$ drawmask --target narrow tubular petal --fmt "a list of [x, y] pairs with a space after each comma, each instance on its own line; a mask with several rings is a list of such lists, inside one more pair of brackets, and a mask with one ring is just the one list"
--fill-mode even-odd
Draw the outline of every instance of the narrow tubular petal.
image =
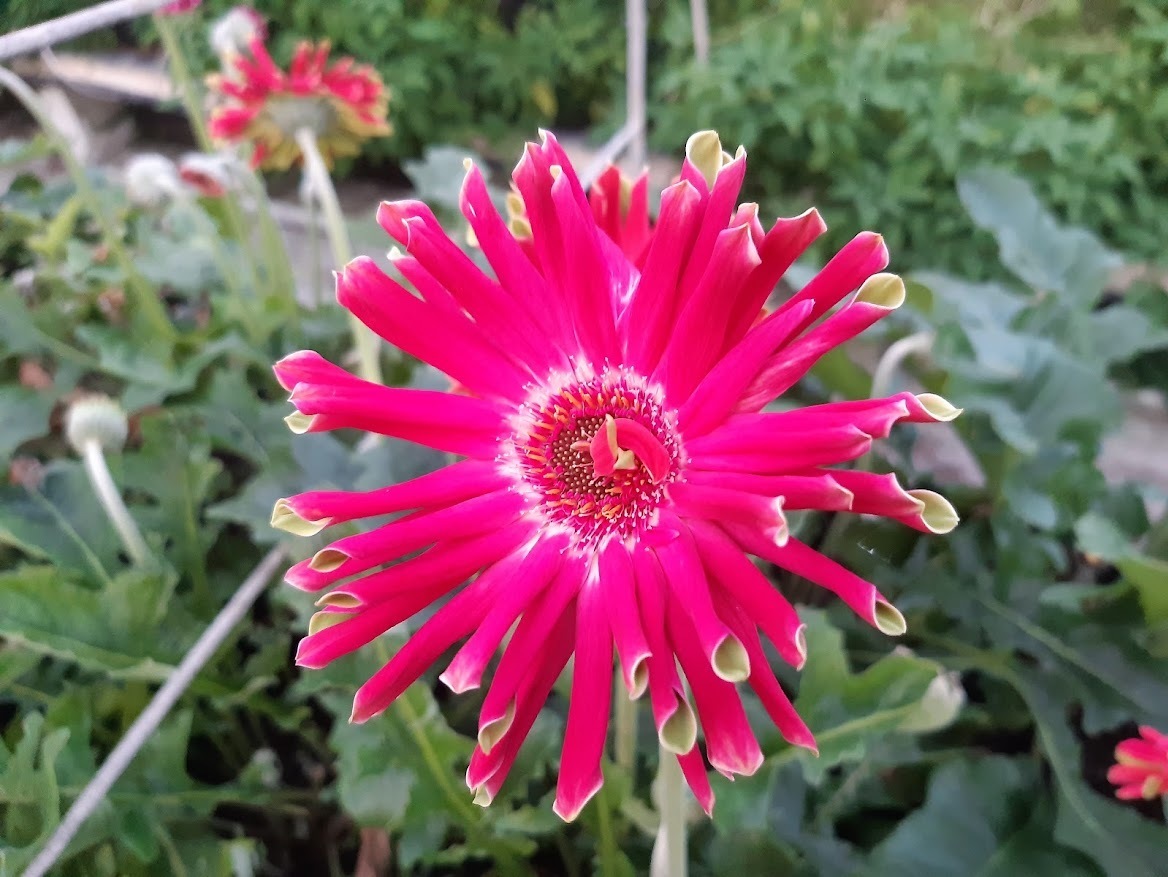
[[669, 492], [678, 513], [684, 518], [696, 518], [711, 521], [729, 520], [759, 527], [777, 542], [782, 543], [788, 536], [787, 522], [783, 513], [783, 497], [772, 498], [730, 488], [683, 482], [676, 482], [670, 485]]
[[650, 701], [659, 740], [663, 748], [677, 754], [687, 753], [694, 749], [697, 730], [696, 720], [678, 673], [673, 650], [668, 641], [666, 630], [666, 587], [660, 566], [654, 555], [648, 551], [638, 551], [633, 556], [639, 608], [650, 651], [648, 666]]
[[373, 261], [360, 256], [343, 269], [337, 277], [337, 301], [378, 335], [412, 356], [429, 363], [483, 397], [502, 396], [509, 399], [521, 399], [523, 384], [531, 378], [527, 371], [515, 363], [511, 356], [495, 347], [475, 324], [462, 313], [446, 312], [412, 295], [381, 271]]
[[507, 484], [508, 478], [494, 462], [465, 460], [408, 481], [367, 492], [333, 491], [312, 491], [296, 495], [279, 501], [288, 512], [304, 521], [325, 521], [330, 525], [412, 509], [444, 507], [470, 498], [497, 490]]
[[826, 471], [813, 475], [785, 475], [771, 476], [746, 473], [714, 472], [695, 470], [687, 473], [686, 480], [696, 485], [711, 486], [753, 493], [768, 497], [782, 497], [784, 511], [814, 509], [836, 511], [846, 511], [852, 508], [853, 494], [835, 478], [836, 470]]
[[855, 496], [851, 511], [858, 514], [877, 515], [894, 519], [923, 532], [948, 532], [957, 524], [957, 516], [951, 505], [940, 496], [929, 491], [906, 491], [900, 484], [895, 474], [881, 474], [851, 470], [842, 470], [832, 474], [843, 476], [837, 479]]
[[461, 323], [470, 321], [464, 308], [445, 287], [440, 284], [414, 257], [403, 252], [395, 247], [389, 251], [388, 257], [393, 266], [417, 292], [425, 303], [456, 323]]
[[488, 613], [439, 678], [455, 693], [463, 693], [478, 687], [487, 664], [498, 648], [505, 634], [536, 597], [541, 594], [559, 570], [561, 555], [568, 541], [565, 534], [542, 536], [512, 574], [509, 582], [499, 588]]
[[723, 351], [728, 313], [727, 303], [733, 300], [750, 274], [760, 263], [748, 226], [741, 225], [720, 232], [700, 281], [685, 301], [675, 324], [657, 373], [671, 398], [685, 399], [711, 368]]
[[735, 633], [743, 642], [750, 656], [752, 670], [749, 682], [771, 719], [786, 741], [819, 754], [812, 732], [797, 712], [772, 671], [762, 646], [757, 627], [743, 608], [738, 606], [723, 592], [716, 597], [717, 608]]
[[915, 394], [904, 392], [886, 398], [853, 400], [820, 404], [779, 412], [734, 416], [723, 425], [726, 430], [749, 428], [751, 424], [771, 423], [775, 431], [790, 431], [816, 429], [851, 424], [877, 439], [886, 438], [898, 422], [936, 422], [939, 418], [922, 404]]
[[676, 601], [671, 601], [667, 609], [669, 638], [672, 643], [694, 696], [706, 743], [706, 753], [711, 765], [721, 773], [731, 779], [736, 775], [752, 775], [763, 764], [763, 754], [752, 731], [742, 703], [734, 685], [715, 675], [694, 640], [695, 629], [690, 619]]
[[520, 551], [492, 566], [445, 604], [412, 635], [401, 649], [357, 691], [350, 721], [360, 723], [382, 712], [444, 652], [455, 642], [470, 633], [479, 624], [497, 595], [499, 587], [505, 587], [524, 554]]
[[[517, 715], [517, 698], [523, 682], [531, 673], [531, 669], [540, 665], [546, 650], [554, 647], [552, 635], [568, 607], [576, 599], [585, 572], [580, 560], [568, 557], [548, 588], [523, 615], [501, 658], [486, 695], [479, 716], [478, 744], [485, 754], [490, 752], [509, 731]], [[573, 634], [568, 630], [569, 640]]]
[[489, 805], [502, 786], [528, 733], [574, 649], [575, 643], [575, 604], [571, 603], [547, 631], [546, 648], [534, 665], [534, 672], [530, 666], [516, 695], [513, 719], [503, 739], [488, 751], [477, 745], [472, 753], [466, 776], [467, 785], [475, 793], [475, 802], [483, 806]]
[[551, 344], [560, 352], [574, 345], [574, 338], [565, 329], [569, 319], [561, 297], [552, 294], [544, 277], [538, 271], [497, 212], [478, 167], [471, 166], [468, 170], [460, 194], [460, 208], [474, 232], [477, 241], [500, 282], [539, 325]]
[[738, 403], [743, 393], [773, 354], [794, 337], [813, 307], [812, 302], [805, 302], [780, 314], [772, 314], [758, 324], [712, 368], [681, 407], [679, 413], [679, 426], [685, 435], [693, 437], [701, 436], [721, 423]]
[[651, 652], [641, 624], [633, 567], [628, 548], [619, 540], [612, 540], [602, 550], [599, 557], [599, 570], [600, 582], [626, 689], [630, 698], [641, 697], [648, 684], [648, 662]]
[[852, 425], [794, 434], [777, 434], [764, 446], [752, 436], [743, 436], [740, 441], [729, 431], [712, 433], [687, 445], [687, 450], [691, 455], [691, 467], [697, 470], [739, 472], [763, 474], [797, 473], [819, 466], [852, 460], [865, 454], [871, 448], [872, 438]]
[[744, 549], [834, 593], [861, 618], [887, 635], [898, 636], [904, 633], [906, 628], [904, 618], [879, 592], [874, 585], [798, 540], [791, 538], [782, 548], [769, 542], [753, 529], [729, 523], [725, 528]]
[[[695, 747], [686, 753], [677, 755], [678, 761], [687, 783], [702, 809], [708, 817], [712, 816], [715, 800], [715, 796], [707, 774], [705, 760], [699, 750]], [[661, 757], [669, 757], [663, 752]]]
[[517, 519], [524, 509], [526, 500], [516, 492], [506, 489], [471, 499], [443, 509], [411, 515], [370, 531], [343, 538], [318, 551], [309, 562], [310, 569], [334, 576], [333, 581], [363, 572], [431, 544], [453, 533], [466, 537], [503, 527]]
[[506, 433], [501, 411], [495, 404], [481, 399], [435, 391], [387, 387], [362, 380], [335, 366], [331, 366], [331, 374], [311, 382], [302, 380], [295, 385], [289, 398], [299, 413], [311, 419], [307, 432], [341, 428], [354, 428], [405, 439], [438, 449], [470, 456], [496, 456], [499, 436]]
[[688, 300], [700, 283], [713, 254], [719, 236], [727, 227], [745, 176], [746, 166], [745, 153], [719, 169], [707, 197], [703, 199], [702, 217], [691, 250], [686, 254], [687, 261], [679, 285], [681, 306]]
[[[756, 245], [762, 263], [751, 275], [742, 293], [727, 305], [732, 309], [727, 336], [728, 346], [738, 342], [752, 325], [781, 278], [794, 262], [827, 227], [816, 209], [812, 208], [797, 217], [777, 219], [774, 225]], [[800, 321], [810, 319], [810, 313], [815, 303], [808, 298], [807, 313]], [[801, 302], [791, 307], [799, 307]]]
[[555, 800], [553, 810], [567, 822], [572, 822], [603, 784], [601, 765], [610, 713], [613, 642], [602, 591], [593, 572], [591, 580], [586, 580], [580, 591], [576, 622], [576, 647], [570, 699]]
[[780, 309], [787, 309], [807, 300], [814, 301], [814, 307], [808, 319], [808, 324], [826, 313], [852, 291], [856, 289], [869, 277], [888, 266], [889, 255], [881, 235], [870, 232], [861, 232], [846, 245], [797, 293], [782, 305]]
[[[706, 522], [691, 522], [691, 528], [702, 562], [715, 586], [715, 595], [720, 590], [741, 607], [752, 621], [759, 626], [775, 646], [783, 660], [800, 670], [806, 659], [805, 627], [789, 602], [743, 553], [741, 548], [732, 541], [720, 528]], [[755, 660], [751, 657], [752, 669]]]
[[392, 598], [398, 593], [432, 585], [453, 586], [465, 580], [473, 574], [514, 551], [531, 536], [534, 528], [532, 522], [522, 521], [512, 525], [490, 530], [469, 538], [452, 537], [439, 542], [418, 556], [349, 582], [332, 590], [323, 600], [349, 607], [364, 607]]
[[772, 357], [745, 393], [738, 405], [739, 411], [756, 411], [797, 383], [824, 354], [862, 332], [897, 308], [903, 301], [903, 284], [898, 298], [868, 301], [858, 297], [831, 315], [819, 325]]
[[464, 252], [451, 240], [432, 214], [419, 216], [403, 206], [403, 202], [382, 202], [378, 210], [377, 221], [466, 309], [487, 334], [534, 369], [544, 369], [548, 364], [546, 354], [532, 339], [539, 337], [535, 332], [536, 327], [501, 285], [484, 274]]
[[628, 365], [645, 373], [651, 372], [657, 363], [669, 338], [678, 302], [676, 289], [684, 263], [685, 253], [689, 252], [701, 217], [701, 195], [689, 182], [679, 182], [663, 190], [658, 221], [635, 292], [628, 305], [620, 328]]
[[678, 538], [667, 544], [654, 549], [672, 597], [667, 603], [681, 605], [688, 616], [697, 635], [697, 643], [713, 672], [730, 682], [742, 681], [749, 676], [749, 662], [744, 649], [715, 611], [701, 560], [693, 543], [693, 537], [683, 522], [677, 520]]

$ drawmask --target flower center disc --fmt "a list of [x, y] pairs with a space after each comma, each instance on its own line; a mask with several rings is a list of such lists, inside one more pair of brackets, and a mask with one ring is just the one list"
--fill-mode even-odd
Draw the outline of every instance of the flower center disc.
[[[680, 450], [674, 426], [675, 415], [663, 407], [660, 394], [635, 375], [614, 371], [590, 380], [566, 384], [553, 391], [542, 390], [521, 408], [514, 441], [514, 451], [524, 480], [540, 500], [547, 519], [567, 525], [582, 541], [595, 542], [608, 535], [628, 537], [652, 525], [653, 517], [664, 498], [666, 485], [675, 479], [679, 470]], [[664, 450], [670, 462], [667, 473], [656, 479], [640, 459], [629, 468], [621, 468], [600, 476], [587, 446], [605, 426], [608, 417], [633, 421], [646, 429]]]

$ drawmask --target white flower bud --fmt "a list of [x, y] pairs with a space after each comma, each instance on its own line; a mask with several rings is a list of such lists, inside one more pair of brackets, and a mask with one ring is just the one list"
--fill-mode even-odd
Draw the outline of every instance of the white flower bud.
[[239, 6], [232, 9], [212, 24], [209, 29], [209, 42], [225, 69], [233, 57], [245, 51], [252, 40], [256, 38], [263, 38], [267, 32], [262, 16], [253, 9], [246, 6]]
[[96, 440], [104, 451], [122, 451], [128, 435], [128, 418], [117, 402], [104, 395], [94, 394], [78, 399], [68, 409], [65, 420], [65, 437], [76, 452], [81, 453], [88, 442]]
[[127, 162], [124, 172], [124, 184], [127, 195], [133, 203], [146, 207], [154, 207], [162, 205], [179, 193], [181, 186], [177, 168], [171, 160], [163, 155], [152, 153], [145, 153], [134, 156]]

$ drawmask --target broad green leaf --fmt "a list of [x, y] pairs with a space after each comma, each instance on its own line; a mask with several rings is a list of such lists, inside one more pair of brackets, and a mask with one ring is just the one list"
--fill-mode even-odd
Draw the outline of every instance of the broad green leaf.
[[26, 715], [21, 722], [21, 737], [10, 752], [0, 738], [0, 864], [14, 871], [25, 867], [59, 822], [60, 808], [56, 762], [69, 737], [68, 729], [57, 729], [46, 732], [43, 715], [33, 712]]
[[933, 730], [955, 718], [956, 712], [944, 702], [957, 696], [935, 683], [941, 672], [937, 664], [898, 649], [857, 674], [850, 670], [842, 636], [819, 611], [804, 610], [800, 613], [807, 626], [808, 656], [795, 705], [815, 735], [820, 754], [818, 758], [801, 750], [785, 749], [775, 758], [781, 762], [797, 756], [810, 782], [818, 785], [833, 766], [863, 759], [869, 745], [892, 733], [915, 733], [919, 729]]
[[971, 757], [945, 762], [933, 773], [924, 805], [899, 822], [894, 832], [876, 847], [862, 875], [873, 877], [911, 873], [940, 877], [1028, 877], [1037, 873], [1073, 877], [1096, 877], [1097, 873], [1077, 853], [1052, 844], [1053, 813], [1033, 812], [1034, 797], [1042, 794], [1035, 765], [1021, 760], [993, 756], [975, 759]]
[[0, 424], [0, 461], [7, 460], [22, 442], [45, 434], [50, 430], [49, 417], [55, 402], [54, 395], [18, 386], [0, 386], [0, 412], [4, 412]]

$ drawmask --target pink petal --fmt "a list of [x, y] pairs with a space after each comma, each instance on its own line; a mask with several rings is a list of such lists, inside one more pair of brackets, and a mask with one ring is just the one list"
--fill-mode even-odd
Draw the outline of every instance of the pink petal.
[[411, 355], [429, 363], [479, 394], [487, 397], [498, 395], [515, 400], [522, 398], [523, 386], [530, 378], [528, 371], [514, 361], [511, 355], [498, 349], [471, 320], [461, 312], [444, 311], [413, 296], [384, 274], [370, 259], [358, 258], [349, 264], [337, 277], [337, 301], [378, 335]]
[[746, 473], [714, 472], [695, 470], [686, 473], [686, 480], [694, 484], [713, 486], [754, 493], [768, 497], [782, 497], [784, 511], [812, 509], [839, 511], [846, 511], [852, 508], [853, 495], [834, 476], [838, 470], [825, 471], [816, 475], [785, 475], [771, 476]]
[[779, 542], [785, 541], [788, 533], [787, 522], [784, 516], [782, 498], [771, 498], [728, 488], [679, 481], [670, 485], [669, 492], [679, 514], [686, 518], [696, 518], [709, 521], [729, 520], [764, 528], [769, 537]]
[[769, 666], [756, 626], [749, 616], [749, 610], [735, 605], [725, 591], [715, 597], [718, 610], [746, 647], [751, 659], [752, 670], [749, 682], [771, 719], [787, 742], [808, 749], [818, 756], [818, 751], [813, 734], [797, 712]]
[[746, 154], [742, 154], [728, 164], [721, 167], [708, 196], [703, 199], [702, 219], [691, 249], [687, 253], [687, 262], [679, 286], [682, 306], [688, 300], [698, 286], [715, 250], [716, 243], [721, 232], [726, 229], [745, 176], [746, 166]]
[[714, 608], [704, 570], [688, 527], [677, 521], [679, 537], [669, 544], [654, 549], [672, 597], [667, 603], [682, 606], [697, 634], [697, 642], [709, 665], [720, 677], [732, 681], [739, 681], [749, 676], [749, 664], [742, 646], [719, 617]]
[[[727, 337], [728, 342], [735, 343], [746, 334], [779, 281], [794, 262], [816, 238], [826, 231], [826, 226], [817, 210], [812, 208], [797, 217], [777, 219], [773, 227], [760, 242], [755, 242], [762, 263], [751, 275], [743, 291], [731, 304], [732, 310]], [[800, 319], [800, 325], [807, 325], [803, 320], [815, 319], [809, 315], [815, 304], [808, 299], [807, 316]]]
[[357, 691], [350, 721], [361, 723], [383, 711], [455, 642], [473, 631], [489, 609], [500, 587], [504, 587], [522, 560], [524, 553], [518, 552], [492, 566], [445, 604], [410, 637], [399, 651]]
[[658, 483], [666, 477], [672, 468], [672, 458], [657, 437], [639, 422], [626, 418], [616, 418], [614, 423], [616, 444], [619, 448], [631, 450], [648, 472], [654, 483]]
[[799, 306], [769, 317], [757, 325], [713, 367], [682, 406], [679, 413], [679, 425], [685, 435], [695, 437], [705, 434], [724, 420], [737, 404], [744, 391], [754, 380], [768, 359], [794, 336], [813, 307], [812, 303], [804, 302]]
[[612, 540], [602, 549], [599, 558], [599, 578], [618, 655], [626, 688], [630, 698], [640, 697], [647, 685], [647, 663], [651, 651], [641, 625], [633, 565], [627, 549], [620, 541]]
[[682, 181], [663, 190], [658, 220], [639, 281], [621, 323], [621, 334], [626, 350], [625, 360], [630, 367], [649, 373], [657, 364], [671, 333], [675, 311], [678, 306], [677, 286], [684, 262], [684, 254], [690, 251], [701, 216], [701, 196], [691, 184]]
[[867, 434], [852, 426], [841, 426], [799, 434], [775, 434], [766, 440], [764, 436], [752, 433], [744, 434], [724, 428], [688, 443], [686, 449], [691, 455], [690, 467], [701, 470], [771, 474], [795, 473], [819, 466], [844, 462], [862, 456], [870, 449], [873, 440]]
[[762, 764], [764, 759], [734, 685], [716, 676], [694, 640], [695, 628], [681, 607], [673, 600], [667, 610], [669, 636], [694, 695], [706, 742], [706, 752], [711, 766], [732, 780], [734, 775], [752, 775]]
[[411, 515], [370, 531], [342, 538], [317, 552], [308, 564], [316, 571], [332, 576], [334, 581], [362, 572], [453, 535], [463, 538], [503, 527], [517, 519], [524, 510], [527, 500], [515, 492], [508, 489], [470, 499], [444, 509]]
[[572, 822], [603, 784], [601, 761], [605, 744], [611, 704], [612, 638], [601, 588], [594, 574], [581, 588], [577, 613], [575, 659], [570, 700], [555, 801], [552, 809], [566, 822]]
[[685, 399], [690, 394], [719, 358], [723, 350], [728, 312], [727, 303], [734, 300], [748, 276], [761, 262], [750, 236], [748, 226], [742, 225], [720, 231], [700, 281], [686, 300], [676, 321], [664, 355], [657, 371], [670, 398]]
[[[696, 746], [687, 753], [676, 756], [687, 783], [708, 818], [712, 815], [715, 797], [706, 769], [705, 760]], [[670, 757], [664, 751], [660, 757]]]
[[359, 608], [378, 603], [402, 592], [437, 585], [453, 586], [465, 580], [478, 570], [495, 562], [514, 551], [533, 534], [533, 523], [524, 521], [513, 525], [494, 529], [470, 538], [461, 539], [454, 537], [440, 541], [418, 556], [349, 582], [332, 590], [326, 599], [348, 608]]
[[861, 618], [887, 635], [902, 635], [906, 629], [903, 617], [879, 592], [874, 585], [798, 540], [791, 538], [782, 548], [770, 542], [750, 528], [728, 523], [726, 529], [746, 550], [836, 594]]
[[[703, 563], [715, 585], [714, 592], [722, 591], [744, 610], [753, 623], [757, 624], [774, 644], [782, 658], [798, 670], [802, 667], [806, 659], [805, 627], [792, 606], [774, 586], [742, 552], [721, 529], [708, 523], [695, 521], [690, 526]], [[755, 661], [753, 655], [750, 660], [753, 669]]]
[[[478, 745], [486, 755], [509, 733], [517, 715], [518, 693], [532, 668], [540, 665], [548, 648], [554, 647], [553, 632], [578, 594], [584, 573], [582, 564], [574, 558], [568, 558], [545, 593], [536, 599], [531, 607], [525, 612], [500, 661], [492, 680], [479, 715]], [[570, 625], [567, 635], [572, 636]]]
[[281, 500], [288, 509], [301, 519], [308, 521], [327, 520], [329, 525], [411, 509], [422, 508], [432, 509], [448, 506], [473, 497], [494, 491], [503, 486], [508, 479], [494, 462], [465, 460], [405, 482], [366, 492], [334, 491], [310, 491]]
[[881, 235], [870, 232], [862, 232], [840, 250], [806, 286], [781, 306], [786, 309], [806, 300], [814, 301], [814, 308], [808, 320], [808, 324], [826, 313], [847, 295], [858, 287], [870, 276], [884, 269], [888, 265], [889, 255]]
[[561, 554], [568, 542], [566, 534], [555, 534], [542, 537], [512, 574], [506, 586], [498, 588], [493, 597], [491, 608], [439, 678], [455, 693], [463, 693], [478, 687], [487, 664], [498, 648], [504, 636], [516, 620], [543, 591], [557, 573], [561, 562]]

